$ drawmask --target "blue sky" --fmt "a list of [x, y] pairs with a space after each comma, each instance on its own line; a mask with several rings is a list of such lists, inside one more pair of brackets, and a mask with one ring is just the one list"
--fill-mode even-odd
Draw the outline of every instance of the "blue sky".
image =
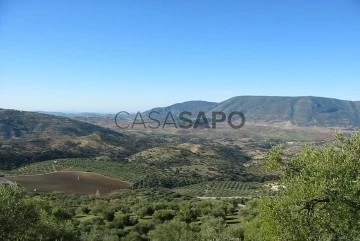
[[25, 110], [114, 112], [122, 110], [135, 111], [191, 100], [221, 101], [239, 95], [321, 96], [360, 101], [360, 0], [303, 0], [299, 1], [277, 0], [158, 1], [144, 0], [95, 1], [0, 0], [0, 108], [11, 108]]

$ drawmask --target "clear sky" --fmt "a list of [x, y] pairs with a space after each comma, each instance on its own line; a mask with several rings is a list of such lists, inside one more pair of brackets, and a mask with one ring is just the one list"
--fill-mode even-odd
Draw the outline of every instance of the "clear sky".
[[25, 110], [114, 112], [122, 110], [135, 111], [191, 100], [221, 101], [239, 95], [321, 96], [360, 101], [360, 0], [198, 0], [165, 0], [161, 1], [143, 0], [82, 0], [0, 0], [0, 108], [11, 108]]

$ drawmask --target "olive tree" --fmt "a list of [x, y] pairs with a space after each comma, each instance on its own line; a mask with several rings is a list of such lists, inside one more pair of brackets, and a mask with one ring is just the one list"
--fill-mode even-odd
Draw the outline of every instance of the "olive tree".
[[280, 189], [277, 194], [262, 198], [257, 205], [257, 216], [246, 225], [245, 234], [245, 240], [360, 240], [360, 133], [348, 137], [338, 134], [333, 142], [323, 147], [314, 147], [308, 146], [302, 149], [298, 154], [291, 158], [284, 158], [283, 148], [275, 148], [269, 153], [268, 163], [269, 169], [278, 171], [281, 175]]

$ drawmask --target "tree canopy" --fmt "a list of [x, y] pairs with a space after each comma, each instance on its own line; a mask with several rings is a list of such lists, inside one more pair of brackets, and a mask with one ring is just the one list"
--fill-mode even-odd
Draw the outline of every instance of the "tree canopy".
[[21, 188], [15, 185], [6, 185], [0, 184], [0, 240], [62, 240], [78, 240], [78, 236], [71, 221], [56, 217], [52, 212], [52, 209], [44, 202], [40, 198], [34, 197], [27, 197]]
[[280, 189], [278, 193], [262, 198], [257, 205], [255, 218], [250, 221], [245, 229], [245, 236], [247, 240], [310, 240], [360, 240], [360, 159], [360, 133], [347, 137], [337, 134], [334, 142], [323, 147], [313, 147], [309, 146], [302, 149], [298, 154], [291, 158], [286, 158], [281, 147], [274, 148], [269, 154], [268, 163], [269, 169], [280, 172], [281, 180], [279, 184]]

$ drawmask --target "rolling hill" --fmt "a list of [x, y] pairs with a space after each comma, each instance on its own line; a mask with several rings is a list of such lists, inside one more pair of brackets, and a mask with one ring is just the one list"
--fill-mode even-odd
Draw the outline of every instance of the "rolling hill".
[[[75, 120], [69, 118], [33, 112], [0, 109], [0, 169], [9, 169], [33, 162], [53, 159], [73, 157], [100, 157], [110, 158], [113, 160], [122, 160], [132, 154], [152, 146], [155, 141], [155, 138], [138, 137], [130, 133], [122, 133], [88, 123]], [[156, 140], [157, 143], [162, 141]]]

